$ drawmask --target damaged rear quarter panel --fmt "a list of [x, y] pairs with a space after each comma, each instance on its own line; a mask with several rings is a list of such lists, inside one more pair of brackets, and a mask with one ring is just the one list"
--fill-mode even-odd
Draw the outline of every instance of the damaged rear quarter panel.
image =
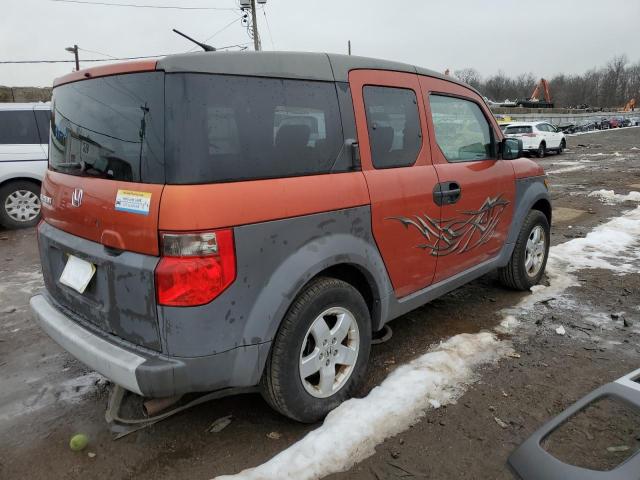
[[237, 279], [222, 295], [207, 305], [187, 308], [158, 307], [164, 330], [168, 355], [182, 357], [194, 357], [223, 352], [241, 346], [265, 343], [273, 339], [281, 321], [294, 298], [309, 280], [328, 267], [339, 264], [350, 264], [360, 269], [367, 277], [377, 299], [386, 299], [392, 290], [385, 268], [372, 236], [370, 206], [363, 206], [249, 225], [234, 228], [237, 268]]

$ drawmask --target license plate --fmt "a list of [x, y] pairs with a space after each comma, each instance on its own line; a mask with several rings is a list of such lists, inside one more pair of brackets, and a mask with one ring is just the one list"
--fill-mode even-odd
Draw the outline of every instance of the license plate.
[[64, 269], [59, 279], [60, 283], [73, 289], [82, 294], [86, 289], [96, 271], [96, 267], [91, 263], [72, 255], [69, 255]]

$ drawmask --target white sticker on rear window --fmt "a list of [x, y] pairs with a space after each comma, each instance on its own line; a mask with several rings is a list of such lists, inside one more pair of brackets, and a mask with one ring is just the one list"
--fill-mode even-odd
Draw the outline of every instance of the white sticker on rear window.
[[115, 204], [115, 210], [137, 214], [148, 215], [150, 207], [151, 197], [151, 192], [142, 192], [118, 189]]

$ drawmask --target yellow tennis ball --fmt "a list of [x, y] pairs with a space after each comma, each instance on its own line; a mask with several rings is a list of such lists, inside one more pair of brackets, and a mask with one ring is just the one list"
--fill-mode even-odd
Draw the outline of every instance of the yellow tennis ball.
[[72, 436], [69, 443], [71, 450], [76, 451], [80, 451], [84, 449], [87, 445], [89, 440], [87, 436], [83, 434], [77, 434]]

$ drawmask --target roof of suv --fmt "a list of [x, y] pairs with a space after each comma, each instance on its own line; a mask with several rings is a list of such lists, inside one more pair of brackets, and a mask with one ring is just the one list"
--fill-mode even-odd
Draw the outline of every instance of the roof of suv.
[[50, 102], [45, 102], [23, 103], [14, 103], [10, 102], [8, 103], [0, 103], [0, 111], [6, 111], [29, 110], [35, 109], [40, 110], [50, 110], [51, 108]]
[[545, 124], [549, 122], [541, 121], [536, 121], [534, 122], [515, 122], [509, 123], [508, 127], [513, 127], [530, 126], [534, 126], [545, 123]]
[[125, 62], [74, 72], [58, 79], [53, 84], [57, 86], [61, 84], [93, 77], [137, 71], [163, 70], [170, 73], [187, 72], [258, 76], [313, 80], [347, 82], [349, 71], [357, 69], [387, 70], [420, 74], [445, 80], [476, 90], [453, 77], [412, 65], [393, 61], [357, 56], [328, 53], [302, 52], [260, 51], [262, 52], [197, 52], [173, 55], [161, 58], [157, 61]]
[[398, 62], [365, 57], [326, 53], [298, 52], [266, 52], [199, 52], [167, 56], [159, 60], [156, 68], [170, 72], [181, 72], [185, 71], [209, 73], [219, 73], [260, 76], [273, 76], [285, 78], [299, 78], [329, 81], [348, 81], [348, 71], [355, 69], [373, 69], [417, 73], [460, 83], [452, 77], [446, 76], [437, 72], [412, 65]]

